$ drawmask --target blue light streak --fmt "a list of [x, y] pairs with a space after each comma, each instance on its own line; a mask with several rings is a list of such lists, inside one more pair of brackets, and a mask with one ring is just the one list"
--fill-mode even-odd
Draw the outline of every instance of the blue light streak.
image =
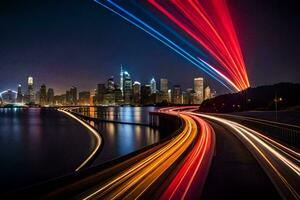
[[[214, 79], [220, 83], [233, 93], [233, 90], [221, 80], [217, 77], [219, 77], [224, 80], [224, 78], [219, 76], [219, 74], [216, 74], [215, 70], [210, 68], [213, 66], [207, 65], [205, 65], [207, 64], [200, 61], [202, 60], [197, 59], [185, 50], [176, 44], [168, 38], [156, 30], [146, 23], [129, 12], [117, 4], [110, 0], [106, 0], [104, 1], [110, 3], [110, 5], [118, 9], [120, 11], [119, 12], [98, 0], [94, 0], [95, 2], [109, 10], [124, 19], [128, 22], [134, 25], [147, 33], [167, 46], [186, 59], [197, 67], [205, 72]], [[230, 83], [228, 84], [232, 86]], [[228, 83], [226, 80], [225, 81]]]

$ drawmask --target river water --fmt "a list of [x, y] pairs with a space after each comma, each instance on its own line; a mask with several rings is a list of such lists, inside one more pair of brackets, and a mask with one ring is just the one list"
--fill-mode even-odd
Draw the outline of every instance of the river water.
[[[94, 144], [94, 139], [87, 129], [75, 120], [58, 111], [51, 109], [46, 109], [32, 108], [28, 109], [16, 108], [0, 108], [0, 185], [0, 193], [30, 185], [68, 174], [73, 172], [89, 154], [93, 150]], [[104, 146], [92, 165], [97, 165], [124, 155], [159, 141], [160, 137], [159, 132], [146, 126], [138, 126], [126, 124], [102, 123], [95, 124], [95, 126], [104, 139]], [[103, 108], [109, 110], [110, 115], [117, 117], [119, 121], [142, 123], [148, 123], [148, 112], [155, 109], [151, 107], [146, 108], [128, 107], [122, 108]]]

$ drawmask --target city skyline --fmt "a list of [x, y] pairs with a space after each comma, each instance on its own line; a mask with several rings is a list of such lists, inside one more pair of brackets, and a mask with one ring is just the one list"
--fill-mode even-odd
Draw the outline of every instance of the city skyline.
[[[125, 63], [130, 69], [138, 80], [145, 81], [149, 75], [159, 77], [170, 76], [169, 81], [174, 82], [181, 77], [180, 71], [184, 71], [187, 78], [183, 78], [179, 84], [186, 87], [190, 84], [190, 80], [195, 73], [199, 76], [204, 76], [203, 72], [197, 69], [164, 46], [133, 26], [123, 21], [119, 17], [96, 5], [93, 1], [81, 3], [75, 2], [71, 5], [66, 1], [62, 1], [59, 7], [50, 2], [42, 3], [36, 2], [34, 7], [27, 7], [28, 4], [18, 2], [18, 10], [12, 1], [2, 3], [3, 15], [0, 20], [9, 19], [9, 23], [5, 23], [5, 31], [0, 33], [2, 47], [0, 51], [0, 66], [1, 72], [0, 86], [1, 90], [14, 87], [15, 82], [25, 76], [39, 77], [53, 87], [62, 91], [67, 88], [60, 88], [63, 82], [70, 86], [78, 79], [83, 80], [82, 90], [90, 88], [100, 79], [110, 76], [109, 68], [115, 74], [119, 71], [118, 67], [120, 63]], [[295, 36], [298, 30], [294, 9], [293, 2], [289, 1], [284, 3], [273, 1], [266, 3], [262, 1], [253, 3], [249, 1], [238, 2], [230, 0], [229, 4], [244, 54], [251, 85], [253, 87], [265, 84], [271, 84], [288, 81], [299, 82], [300, 76], [297, 72], [296, 52], [300, 45], [296, 45], [299, 41]], [[207, 81], [222, 94], [230, 92], [207, 76]], [[47, 20], [51, 26], [46, 28], [37, 19]], [[253, 10], [256, 14], [254, 20], [249, 15]], [[278, 27], [276, 32], [272, 31], [274, 26]], [[52, 17], [52, 13], [56, 13], [56, 17]], [[41, 25], [41, 29], [34, 28]], [[265, 18], [266, 11], [269, 17]], [[122, 29], [123, 35], [118, 31]], [[23, 85], [27, 80], [23, 79]], [[101, 29], [106, 26], [106, 30]], [[51, 67], [51, 71], [46, 69]], [[271, 33], [272, 37], [267, 36]], [[53, 30], [61, 30], [57, 32]], [[265, 76], [268, 72], [269, 76]]]
[[148, 82], [141, 82], [131, 77], [131, 76], [126, 67], [121, 64], [119, 76], [109, 76], [106, 80], [100, 81], [94, 87], [87, 90], [80, 89], [80, 84], [73, 84], [71, 87], [65, 86], [67, 89], [60, 93], [57, 93], [57, 90], [44, 82], [40, 85], [36, 84], [36, 79], [31, 76], [27, 77], [27, 85], [18, 84], [17, 89], [12, 89], [10, 88], [1, 92], [0, 99], [2, 99], [2, 103], [15, 103], [36, 104], [42, 106], [81, 105], [147, 105], [163, 103], [184, 104], [200, 104], [205, 100], [216, 96], [216, 90], [211, 90], [204, 77], [193, 77], [193, 84], [186, 88], [176, 83], [170, 83], [167, 77], [157, 79], [157, 82], [153, 76]]

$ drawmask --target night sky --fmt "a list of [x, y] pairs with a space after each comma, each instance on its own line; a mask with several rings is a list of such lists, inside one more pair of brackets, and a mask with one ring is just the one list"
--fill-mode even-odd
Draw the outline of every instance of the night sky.
[[[153, 75], [158, 81], [162, 76], [170, 79], [170, 85], [179, 84], [184, 88], [193, 86], [193, 77], [198, 76], [204, 76], [207, 83], [219, 93], [229, 92], [218, 83], [214, 81], [198, 69], [174, 52], [155, 39], [94, 2], [90, 0], [35, 0], [18, 1], [12, 0], [1, 0], [0, 12], [0, 91], [10, 88], [15, 90], [18, 83], [26, 84], [26, 76], [33, 75], [35, 82], [35, 88], [39, 88], [42, 83], [46, 83], [47, 87], [53, 87], [57, 93], [61, 93], [73, 85], [82, 90], [89, 90], [95, 88], [97, 83], [103, 82], [113, 74], [118, 81], [120, 64], [124, 64], [134, 80], [144, 83], [149, 82]], [[244, 56], [251, 85], [255, 86], [283, 82], [300, 82], [299, 58], [300, 54], [300, 7], [296, 1], [270, 0], [229, 0], [228, 2]]]

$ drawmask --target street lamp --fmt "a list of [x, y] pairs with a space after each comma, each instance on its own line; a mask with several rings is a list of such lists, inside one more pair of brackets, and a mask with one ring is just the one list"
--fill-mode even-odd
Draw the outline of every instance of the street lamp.
[[283, 100], [283, 98], [281, 97], [277, 98], [277, 94], [276, 93], [274, 101], [275, 103], [275, 117], [277, 122], [278, 120], [278, 102], [284, 101]]

